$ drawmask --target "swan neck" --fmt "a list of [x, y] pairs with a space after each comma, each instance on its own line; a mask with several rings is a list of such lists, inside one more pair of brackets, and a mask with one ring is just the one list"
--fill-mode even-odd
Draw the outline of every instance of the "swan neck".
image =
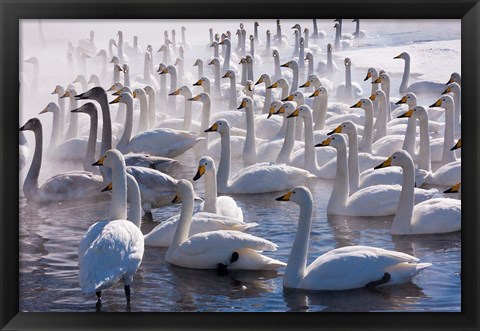
[[127, 147], [130, 141], [132, 133], [133, 119], [133, 100], [128, 100], [126, 104], [126, 115], [124, 127], [124, 130], [121, 138], [117, 145], [117, 149], [124, 153], [127, 151]]
[[149, 110], [149, 128], [151, 128], [155, 127], [156, 117], [155, 111], [156, 107], [156, 98], [155, 91], [153, 91], [153, 92], [149, 94], [149, 100], [148, 104]]
[[99, 100], [95, 100], [100, 104], [102, 112], [102, 119], [103, 123], [102, 128], [102, 139], [101, 146], [100, 155], [104, 155], [106, 151], [112, 148], [112, 133], [111, 122], [110, 111], [109, 107], [106, 93], [104, 93]]
[[282, 147], [276, 159], [276, 163], [289, 163], [291, 158], [291, 153], [293, 149], [295, 141], [295, 132], [296, 122], [299, 117], [295, 117], [290, 119], [286, 118], [287, 124], [286, 129], [286, 133]]
[[430, 144], [429, 127], [429, 123], [428, 118], [419, 118], [420, 136], [419, 158], [418, 163], [418, 168], [431, 172], [431, 157]]
[[455, 151], [450, 150], [455, 143], [454, 139], [455, 139], [454, 113], [454, 105], [447, 105], [445, 109], [445, 125], [444, 140], [443, 151], [442, 162], [444, 165], [448, 163], [456, 161], [456, 156]]
[[139, 93], [138, 96], [140, 104], [140, 113], [137, 131], [139, 133], [143, 132], [147, 130], [149, 126], [149, 113], [146, 96], [144, 93]]
[[97, 137], [98, 121], [98, 116], [96, 111], [94, 111], [89, 113], [90, 119], [90, 127], [85, 158], [84, 159], [84, 171], [92, 171], [93, 167], [92, 165], [95, 161], [95, 153]]
[[361, 150], [368, 153], [372, 153], [372, 148], [373, 136], [372, 132], [373, 128], [373, 111], [372, 107], [367, 105], [365, 109], [364, 107], [365, 113], [365, 121], [364, 130], [362, 138], [362, 146]]
[[349, 143], [348, 161], [349, 175], [349, 195], [355, 193], [359, 188], [360, 172], [359, 168], [358, 149], [358, 139], [357, 132], [355, 131], [348, 135]]
[[112, 169], [112, 179], [113, 183], [112, 188], [112, 195], [110, 216], [110, 220], [123, 220], [127, 218], [127, 193], [126, 170], [125, 162], [122, 158], [118, 160], [115, 160]]
[[167, 252], [169, 256], [168, 251], [172, 251], [177, 248], [181, 245], [188, 240], [189, 233], [192, 220], [194, 201], [193, 191], [188, 191], [190, 192], [185, 192], [182, 196], [182, 201], [181, 212], [176, 231], [174, 235], [173, 239]]
[[248, 106], [245, 110], [246, 114], [247, 129], [243, 154], [244, 158], [244, 163], [249, 164], [256, 163], [257, 155], [256, 141], [255, 130], [255, 122], [253, 110], [253, 107]]
[[305, 161], [304, 166], [306, 170], [311, 172], [316, 171], [318, 167], [316, 158], [316, 154], [314, 144], [314, 140], [313, 125], [311, 112], [310, 114], [304, 117], [303, 118], [305, 129]]
[[320, 95], [316, 97], [315, 96], [313, 103], [313, 113], [315, 117], [315, 123], [314, 130], [323, 130], [324, 128], [327, 116], [328, 96], [328, 95]]
[[189, 88], [184, 95], [185, 99], [185, 108], [183, 126], [183, 130], [188, 131], [192, 130], [191, 129], [192, 117], [192, 102], [187, 100], [191, 98], [192, 98], [192, 93]]
[[217, 213], [217, 209], [216, 205], [217, 201], [217, 183], [215, 171], [206, 171], [204, 177], [205, 175], [205, 198], [204, 207], [203, 211], [206, 212], [213, 213]]
[[31, 165], [24, 182], [23, 189], [25, 197], [29, 200], [32, 200], [39, 188], [38, 183], [38, 179], [41, 167], [42, 162], [43, 144], [43, 131], [41, 125], [38, 129], [34, 130], [35, 142], [35, 149]]
[[349, 196], [349, 176], [347, 160], [347, 156], [346, 145], [337, 149], [337, 166], [336, 173], [333, 190], [327, 207], [327, 212], [337, 212], [339, 211], [344, 212], [347, 205], [347, 201]]
[[220, 134], [221, 142], [221, 150], [220, 161], [218, 170], [217, 175], [217, 180], [218, 190], [221, 194], [227, 191], [228, 183], [230, 172], [231, 153], [230, 146], [230, 132], [228, 131]]
[[132, 175], [127, 175], [127, 193], [129, 204], [127, 219], [137, 226], [137, 228], [141, 229], [141, 215], [142, 211], [141, 208], [141, 201], [140, 190], [138, 184]]
[[403, 166], [403, 173], [402, 188], [401, 192], [398, 206], [397, 211], [394, 218], [391, 229], [392, 234], [400, 233], [404, 233], [408, 232], [413, 213], [414, 203], [414, 197], [415, 175], [414, 169], [413, 162], [409, 162], [408, 166]]

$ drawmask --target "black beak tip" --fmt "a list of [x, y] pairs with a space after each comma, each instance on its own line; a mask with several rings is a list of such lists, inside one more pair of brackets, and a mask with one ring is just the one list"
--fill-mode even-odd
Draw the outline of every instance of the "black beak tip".
[[328, 132], [327, 135], [331, 135], [335, 133], [335, 130]]
[[379, 165], [374, 167], [374, 169], [379, 169], [383, 167], [383, 163]]
[[281, 197], [279, 197], [274, 200], [278, 201], [283, 201], [283, 196]]

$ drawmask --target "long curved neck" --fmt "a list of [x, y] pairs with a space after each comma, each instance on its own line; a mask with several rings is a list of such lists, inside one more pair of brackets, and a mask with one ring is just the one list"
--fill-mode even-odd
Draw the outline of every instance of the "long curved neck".
[[455, 132], [461, 132], [460, 120], [461, 114], [461, 91], [459, 88], [458, 92], [454, 93], [453, 94], [453, 98], [455, 106], [455, 116], [454, 120], [455, 128]]
[[207, 100], [203, 102], [202, 113], [202, 117], [200, 130], [199, 135], [201, 137], [205, 137], [204, 143], [206, 147], [207, 148], [208, 148], [209, 136], [206, 132], [203, 132], [208, 128], [210, 120], [211, 108], [211, 100]]
[[415, 176], [413, 162], [409, 162], [411, 163], [407, 166], [403, 166], [403, 174], [402, 189], [400, 195], [399, 204], [392, 224], [391, 231], [392, 234], [408, 232], [413, 213], [414, 203], [414, 196]]
[[280, 61], [279, 56], [275, 56], [274, 59], [275, 73], [276, 79], [280, 79], [282, 76], [280, 64]]
[[29, 200], [32, 200], [39, 188], [38, 183], [38, 179], [42, 162], [43, 144], [43, 133], [41, 125], [38, 129], [34, 130], [35, 142], [35, 149], [31, 165], [24, 182], [23, 189], [25, 197]]
[[327, 117], [328, 97], [328, 95], [320, 95], [314, 98], [313, 107], [313, 113], [315, 117], [315, 121], [314, 130], [323, 130], [325, 125], [325, 122]]
[[211, 213], [217, 213], [217, 209], [216, 205], [217, 199], [217, 182], [216, 177], [215, 170], [211, 171], [206, 171], [204, 177], [205, 175], [205, 199], [203, 211]]
[[[270, 89], [266, 89], [265, 92], [264, 106], [263, 107], [262, 114], [268, 114], [269, 110], [272, 100], [272, 90]], [[270, 77], [266, 76], [264, 80], [265, 86], [266, 87], [271, 86], [271, 81]]]
[[378, 98], [378, 111], [377, 118], [375, 124], [375, 141], [387, 135], [387, 116], [386, 111], [387, 113], [386, 107], [387, 107], [386, 103], [386, 99], [383, 95]]
[[419, 169], [423, 169], [431, 172], [431, 160], [429, 128], [429, 123], [428, 116], [424, 118], [419, 118], [420, 138], [419, 156], [418, 165]]
[[372, 146], [373, 136], [372, 132], [373, 128], [373, 110], [371, 106], [366, 106], [368, 107], [364, 108], [365, 112], [365, 116], [364, 118], [365, 120], [363, 136], [362, 137], [361, 150], [368, 153], [372, 153]]
[[285, 287], [297, 287], [299, 283], [305, 276], [306, 270], [307, 256], [309, 244], [309, 240], [313, 211], [313, 203], [310, 199], [302, 201], [300, 208], [300, 212], [298, 225], [296, 234], [284, 276], [283, 283]]
[[283, 145], [277, 157], [276, 162], [277, 163], [289, 163], [291, 160], [291, 153], [293, 149], [295, 142], [295, 133], [296, 119], [299, 117], [295, 117], [297, 118], [286, 119], [287, 123], [286, 133]]
[[188, 192], [184, 192], [182, 196], [182, 204], [180, 218], [177, 224], [177, 228], [172, 241], [166, 255], [169, 255], [169, 251], [171, 252], [178, 247], [188, 240], [189, 233], [192, 219], [193, 212], [194, 200], [193, 192], [192, 191]]
[[298, 84], [299, 76], [298, 67], [293, 67], [292, 70], [293, 70], [293, 74], [292, 85], [290, 90], [290, 94], [291, 94], [298, 90]]
[[456, 161], [456, 156], [455, 151], [450, 150], [455, 143], [454, 139], [455, 139], [454, 113], [454, 107], [450, 107], [449, 104], [445, 110], [445, 124], [444, 141], [442, 161], [444, 165], [445, 164]]
[[253, 39], [251, 40], [250, 41], [250, 54], [254, 60], [255, 52], [255, 47], [254, 43], [255, 44]]
[[135, 179], [132, 175], [127, 174], [127, 193], [129, 204], [127, 219], [137, 226], [141, 230], [141, 212], [142, 214], [141, 205], [141, 201], [140, 190], [138, 184]]
[[282, 90], [281, 99], [286, 99], [289, 95], [289, 87], [287, 82], [285, 81], [284, 85], [283, 83], [281, 87]]
[[192, 115], [192, 102], [187, 100], [191, 98], [192, 98], [192, 93], [189, 88], [185, 93], [184, 95], [185, 99], [185, 108], [183, 126], [183, 130], [187, 131], [191, 131]]
[[185, 31], [186, 30], [182, 29], [182, 45], [185, 46], [186, 46], [186, 42]]
[[107, 74], [107, 61], [106, 54], [102, 54], [102, 69], [101, 73], [102, 81], [106, 82], [105, 81]]
[[328, 203], [327, 210], [328, 212], [333, 211], [344, 210], [346, 206], [349, 195], [349, 176], [347, 158], [347, 154], [346, 147], [341, 147], [337, 149], [337, 166], [335, 180], [334, 185], [330, 199]]
[[247, 62], [247, 70], [248, 68], [247, 74], [247, 78], [248, 80], [252, 80], [252, 82], [254, 78], [253, 71], [253, 59], [252, 57], [252, 62]]
[[220, 71], [220, 65], [219, 63], [214, 65], [215, 76], [215, 80], [214, 84], [215, 92], [219, 98], [221, 96], [221, 92], [220, 87], [221, 86], [220, 82], [221, 78]]
[[332, 51], [329, 49], [327, 52], [327, 71], [330, 72], [333, 70], [333, 66]]
[[59, 143], [60, 135], [63, 131], [63, 123], [60, 123], [60, 114], [58, 114], [62, 111], [59, 109], [53, 112], [52, 132], [51, 135], [49, 147], [49, 151], [53, 151], [58, 145]]
[[347, 98], [350, 102], [353, 97], [352, 90], [351, 71], [351, 65], [347, 65], [345, 69], [346, 78], [345, 83], [345, 90]]
[[404, 59], [405, 62], [404, 67], [404, 71], [401, 83], [399, 88], [399, 92], [402, 94], [404, 94], [405, 93], [408, 86], [410, 71], [410, 59], [409, 57]]
[[139, 93], [138, 96], [140, 103], [140, 113], [137, 131], [139, 133], [143, 132], [147, 130], [148, 130], [149, 124], [149, 113], [146, 96], [144, 93]]
[[266, 43], [265, 54], [269, 54], [270, 53], [271, 45], [271, 38], [270, 34], [267, 34], [266, 39]]
[[113, 39], [109, 41], [109, 53], [111, 59], [114, 55], [113, 50], [113, 41], [114, 43]]
[[[408, 118], [407, 124], [407, 128], [405, 134], [405, 138], [402, 147], [402, 149], [408, 152], [412, 158], [414, 158], [416, 153], [416, 119], [413, 115]], [[408, 109], [411, 109], [418, 105], [417, 104], [416, 100], [408, 102], [407, 101]]]
[[305, 45], [304, 43], [300, 43], [299, 49], [299, 53], [298, 64], [300, 68], [304, 68], [305, 66], [305, 61], [304, 63], [305, 55]]
[[223, 71], [226, 72], [230, 67], [231, 49], [231, 44], [229, 40], [228, 43], [225, 39], [224, 43], [226, 46], [224, 63], [223, 64]]
[[110, 215], [110, 220], [125, 220], [127, 216], [127, 192], [126, 169], [125, 162], [122, 160], [114, 160], [115, 164], [112, 168], [112, 195]]
[[[66, 134], [65, 140], [71, 139], [72, 138], [76, 138], [78, 135], [78, 114], [76, 113], [71, 113], [70, 116], [69, 128]], [[75, 98], [71, 97], [70, 100], [70, 110], [74, 110], [74, 109], [78, 108], [78, 102]]]
[[391, 121], [391, 115], [390, 96], [390, 81], [388, 80], [383, 79], [381, 84], [382, 90], [383, 90], [385, 94], [386, 100], [385, 106], [387, 119], [388, 122]]
[[133, 123], [133, 100], [129, 100], [126, 104], [126, 115], [124, 129], [122, 136], [116, 147], [117, 149], [123, 153], [125, 153], [131, 138]]
[[[176, 69], [171, 69], [173, 70], [169, 70], [170, 76], [170, 89], [169, 93], [175, 92], [175, 91], [177, 87], [177, 74]], [[168, 101], [169, 110], [173, 113], [177, 112], [176, 111], [176, 102], [175, 98], [169, 98]]]
[[252, 164], [256, 163], [257, 159], [256, 137], [255, 136], [255, 122], [253, 110], [253, 107], [248, 106], [245, 109], [246, 114], [247, 130], [243, 154], [244, 164]]
[[214, 50], [214, 57], [219, 58], [219, 48], [217, 43], [216, 42], [213, 46]]
[[357, 36], [357, 38], [360, 30], [360, 23], [358, 19], [356, 22], [356, 28], [355, 33]]
[[295, 40], [293, 56], [298, 56], [299, 54], [299, 34], [297, 34], [299, 33], [295, 34]]
[[230, 98], [229, 107], [231, 110], [235, 110], [237, 101], [236, 98], [236, 87], [235, 76], [233, 75], [231, 76], [230, 77]]
[[112, 85], [116, 82], [120, 80], [120, 71], [116, 69], [116, 64], [113, 64], [114, 68], [113, 69], [113, 76]]
[[308, 171], [312, 172], [317, 170], [318, 167], [316, 158], [316, 154], [314, 144], [314, 137], [313, 130], [312, 115], [310, 112], [308, 116], [303, 117], [304, 124], [305, 128], [305, 151], [304, 156], [305, 154], [304, 168]]
[[308, 70], [307, 75], [308, 77], [313, 74], [314, 66], [314, 59], [312, 58], [308, 58]]
[[201, 61], [198, 65], [198, 80], [202, 79], [200, 78], [203, 77], [203, 64]]
[[219, 192], [223, 193], [227, 190], [230, 171], [231, 154], [230, 145], [230, 132], [229, 131], [221, 133], [221, 150], [220, 161], [218, 170], [217, 175], [217, 180], [218, 188]]
[[[151, 84], [150, 77], [151, 70], [150, 61], [148, 55], [146, 55], [144, 59], [144, 64], [143, 79], [145, 84]], [[146, 54], [148, 54], [147, 52]]]
[[63, 126], [65, 125], [66, 121], [65, 122], [66, 112], [66, 99], [64, 98], [59, 97], [64, 94], [64, 90], [61, 90], [59, 94], [57, 99], [58, 101], [58, 105], [60, 109], [60, 111], [58, 115], [58, 119], [60, 124], [60, 126], [58, 129], [58, 130], [62, 130], [62, 132], [58, 131], [59, 136], [61, 135], [63, 138]]
[[102, 139], [101, 146], [100, 155], [104, 155], [106, 151], [112, 148], [112, 133], [111, 122], [110, 111], [109, 107], [106, 93], [104, 93], [102, 97], [96, 101], [100, 104], [102, 112]]
[[149, 129], [155, 127], [156, 117], [155, 108], [156, 110], [156, 96], [154, 91], [153, 91], [147, 95], [149, 99], [148, 102], [149, 115], [148, 113], [149, 119], [148, 118], [149, 125]]
[[242, 68], [241, 85], [244, 86], [245, 86], [247, 79], [247, 64], [245, 60], [243, 63], [242, 61]]
[[318, 37], [318, 30], [317, 23], [316, 19], [313, 19], [313, 30], [314, 28], [313, 35], [316, 37]]
[[356, 131], [355, 131], [348, 135], [349, 145], [348, 159], [349, 179], [349, 195], [355, 193], [359, 188], [359, 181], [360, 175], [358, 155], [358, 136]]
[[124, 72], [124, 86], [130, 87], [131, 86], [130, 81], [130, 76], [129, 69], [125, 71]]
[[85, 171], [93, 171], [92, 163], [96, 162], [95, 161], [95, 153], [97, 136], [98, 122], [98, 115], [96, 111], [87, 113], [90, 117], [90, 127], [88, 139], [87, 143], [87, 147], [83, 165]]
[[340, 46], [340, 40], [341, 32], [339, 27], [336, 28], [335, 39], [335, 43], [334, 41], [335, 48], [339, 48]]

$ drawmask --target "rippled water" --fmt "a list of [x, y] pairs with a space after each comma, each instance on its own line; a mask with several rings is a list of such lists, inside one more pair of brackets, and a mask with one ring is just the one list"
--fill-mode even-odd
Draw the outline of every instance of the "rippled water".
[[[317, 311], [460, 311], [461, 303], [461, 240], [460, 233], [444, 235], [392, 237], [389, 232], [393, 217], [365, 218], [327, 216], [326, 207], [333, 185], [332, 181], [316, 180], [309, 183], [314, 197], [314, 218], [311, 231], [308, 263], [328, 250], [349, 245], [370, 245], [405, 252], [434, 265], [414, 278], [412, 283], [373, 291], [364, 289], [339, 292], [310, 292], [282, 289], [283, 268], [276, 272], [257, 272], [233, 271], [226, 275], [219, 275], [214, 271], [191, 270], [173, 266], [165, 262], [166, 249], [147, 247], [142, 264], [135, 277], [132, 287], [132, 311]], [[91, 224], [107, 217], [109, 206], [109, 194], [105, 193], [105, 201], [67, 202], [42, 206], [27, 204], [24, 198], [20, 197], [20, 311], [95, 311], [95, 296], [82, 294], [78, 285], [77, 249], [80, 239]], [[249, 233], [276, 242], [279, 250], [266, 253], [271, 257], [287, 262], [298, 222], [298, 205], [274, 201], [280, 194], [238, 195], [234, 198], [242, 208], [246, 222], [257, 222], [260, 226], [250, 229]], [[449, 21], [448, 28], [440, 29], [426, 23], [404, 24], [398, 20], [391, 24], [369, 21], [362, 28], [367, 28], [372, 37], [365, 46], [397, 45], [428, 40], [460, 39], [460, 24]], [[21, 122], [38, 113], [49, 102], [57, 99], [49, 94], [55, 85], [65, 80], [56, 78], [60, 73], [42, 69], [41, 76], [44, 80], [39, 95], [25, 99]], [[105, 40], [115, 35], [120, 26], [127, 30], [130, 38], [134, 32], [140, 35], [141, 45], [147, 45], [145, 38], [150, 37], [162, 40], [164, 36], [144, 29], [146, 23], [137, 27], [130, 22], [114, 23], [110, 25], [98, 24], [98, 35]], [[67, 32], [52, 24], [44, 24], [45, 35], [56, 38], [53, 42], [63, 57], [66, 38], [86, 37], [92, 25], [78, 22], [78, 29]], [[118, 284], [111, 289], [104, 291], [102, 311], [126, 311], [123, 284]], [[192, 153], [187, 153], [179, 158], [185, 167], [175, 177], [191, 179], [195, 174], [197, 161]], [[57, 173], [79, 167], [47, 163], [42, 166], [40, 182]], [[33, 40], [35, 24], [25, 25], [23, 47], [26, 55], [34, 53], [35, 49], [29, 42]], [[180, 211], [178, 205], [153, 211], [155, 221], [161, 221]], [[207, 25], [203, 22], [202, 29], [197, 31], [202, 41], [189, 40], [202, 46], [199, 52], [205, 60], [212, 51], [205, 49]], [[353, 67], [353, 80], [364, 83], [365, 67], [360, 70]], [[48, 144], [50, 116], [40, 117], [45, 125], [44, 135]], [[194, 183], [195, 190], [202, 196], [204, 184], [203, 179]], [[187, 53], [186, 71], [198, 54]], [[397, 97], [399, 74], [392, 83], [392, 94]], [[143, 223], [142, 231], [147, 234], [157, 223]], [[321, 21], [319, 29], [331, 29], [332, 23]], [[48, 63], [47, 52], [41, 51], [37, 56]], [[228, 23], [210, 22], [216, 30]], [[262, 67], [271, 72], [272, 63], [266, 61]], [[241, 162], [235, 161], [232, 172], [241, 167]], [[282, 60], [288, 60], [289, 55], [285, 51]], [[369, 91], [369, 82], [365, 82], [364, 90]], [[26, 135], [33, 147], [32, 135]], [[343, 70], [337, 80], [342, 81]]]

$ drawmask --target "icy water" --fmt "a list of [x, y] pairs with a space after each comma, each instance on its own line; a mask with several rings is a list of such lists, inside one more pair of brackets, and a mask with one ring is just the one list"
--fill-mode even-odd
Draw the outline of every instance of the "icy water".
[[[325, 213], [334, 181], [314, 180], [309, 185], [314, 197], [314, 217], [311, 230], [308, 263], [329, 250], [349, 245], [368, 245], [405, 252], [433, 265], [405, 285], [379, 289], [374, 291], [363, 289], [339, 292], [312, 292], [282, 289], [283, 267], [276, 272], [231, 271], [228, 275], [218, 275], [216, 271], [191, 270], [173, 266], [165, 262], [166, 249], [146, 247], [143, 262], [133, 281], [131, 311], [153, 312], [226, 311], [243, 312], [328, 311], [461, 311], [461, 233], [424, 236], [391, 236], [389, 232], [393, 217], [361, 218], [330, 216]], [[78, 285], [77, 249], [80, 239], [91, 224], [108, 216], [109, 194], [105, 193], [105, 201], [80, 201], [38, 206], [30, 203], [20, 196], [20, 311], [95, 311], [95, 296], [82, 294]], [[44, 22], [43, 31], [49, 47], [38, 45], [37, 22], [25, 22], [22, 29], [23, 59], [36, 54], [41, 62], [39, 91], [33, 95], [23, 94], [20, 126], [31, 116], [38, 116], [44, 125], [44, 145], [48, 146], [52, 114], [37, 115], [49, 101], [56, 101], [56, 96], [49, 95], [56, 85], [69, 83], [75, 78], [66, 76], [65, 50], [68, 40], [76, 41], [80, 38], [86, 38], [91, 27], [96, 30], [97, 46], [105, 47], [109, 38], [114, 38], [117, 31], [122, 28], [128, 41], [135, 34], [139, 35], [142, 47], [150, 43], [157, 49], [163, 42], [163, 29], [177, 28], [177, 42], [181, 40], [180, 27], [182, 23], [169, 24], [157, 21], [135, 22], [82, 23]], [[367, 67], [355, 67], [356, 60], [366, 62], [363, 58], [354, 58], [357, 50], [372, 49], [372, 67], [377, 57], [387, 62], [385, 69], [392, 71], [399, 68], [392, 83], [392, 96], [398, 97], [398, 86], [404, 64], [382, 58], [398, 55], [397, 46], [409, 47], [432, 42], [443, 42], [441, 47], [432, 48], [432, 56], [442, 56], [456, 65], [445, 68], [435, 62], [423, 71], [412, 69], [413, 77], [446, 81], [451, 71], [460, 71], [460, 21], [403, 21], [363, 21], [362, 27], [369, 35], [364, 44], [346, 51], [353, 62], [352, 79], [361, 83], [368, 98], [370, 89], [369, 82], [363, 82]], [[287, 262], [298, 221], [298, 207], [292, 203], [276, 202], [275, 198], [285, 192], [257, 195], [238, 195], [234, 197], [243, 210], [245, 221], [260, 223], [248, 232], [275, 242], [279, 249], [266, 255]], [[208, 27], [212, 26], [216, 32], [227, 28], [234, 32], [238, 25], [238, 21], [214, 22], [184, 22], [188, 30], [187, 37], [195, 51], [186, 52], [185, 68], [196, 78], [197, 71], [190, 66], [198, 56], [206, 61], [213, 55], [212, 49], [207, 49]], [[127, 311], [122, 283], [104, 292], [102, 311]], [[40, 183], [54, 174], [73, 169], [80, 169], [81, 165], [50, 163], [47, 159], [42, 166]], [[197, 160], [193, 153], [189, 152], [179, 158], [184, 167], [174, 177], [191, 179], [195, 175]], [[319, 42], [322, 52], [316, 55], [316, 61], [324, 60], [326, 42], [333, 42], [333, 21], [321, 20], [318, 29], [328, 31], [327, 39]], [[154, 210], [154, 221], [161, 221], [179, 212], [179, 205]], [[255, 79], [263, 72], [273, 73], [273, 65], [269, 57], [255, 68]], [[266, 27], [274, 33], [274, 21], [261, 22], [259, 36], [263, 41]], [[341, 56], [335, 57], [339, 70], [335, 83], [343, 82], [344, 74]], [[283, 33], [291, 34], [292, 21], [282, 20]], [[21, 69], [24, 78], [27, 82], [32, 69], [25, 63]], [[204, 183], [202, 179], [194, 183], [195, 190], [202, 196]], [[142, 231], [147, 234], [157, 223], [151, 222], [142, 224]], [[143, 63], [132, 67], [132, 77], [143, 72]], [[344, 32], [353, 32], [354, 24], [344, 19]], [[253, 33], [253, 20], [244, 20], [247, 33]], [[291, 52], [290, 48], [281, 52], [282, 61], [290, 60]], [[86, 65], [90, 73], [99, 68], [99, 63], [92, 62]], [[31, 133], [26, 133], [32, 152], [34, 144]], [[238, 159], [233, 166], [233, 173], [243, 165]], [[309, 19], [301, 23], [312, 31], [311, 23]], [[205, 64], [205, 74], [211, 76], [209, 68]], [[255, 50], [260, 54], [264, 46], [260, 46]], [[430, 104], [436, 100], [424, 100]]]

